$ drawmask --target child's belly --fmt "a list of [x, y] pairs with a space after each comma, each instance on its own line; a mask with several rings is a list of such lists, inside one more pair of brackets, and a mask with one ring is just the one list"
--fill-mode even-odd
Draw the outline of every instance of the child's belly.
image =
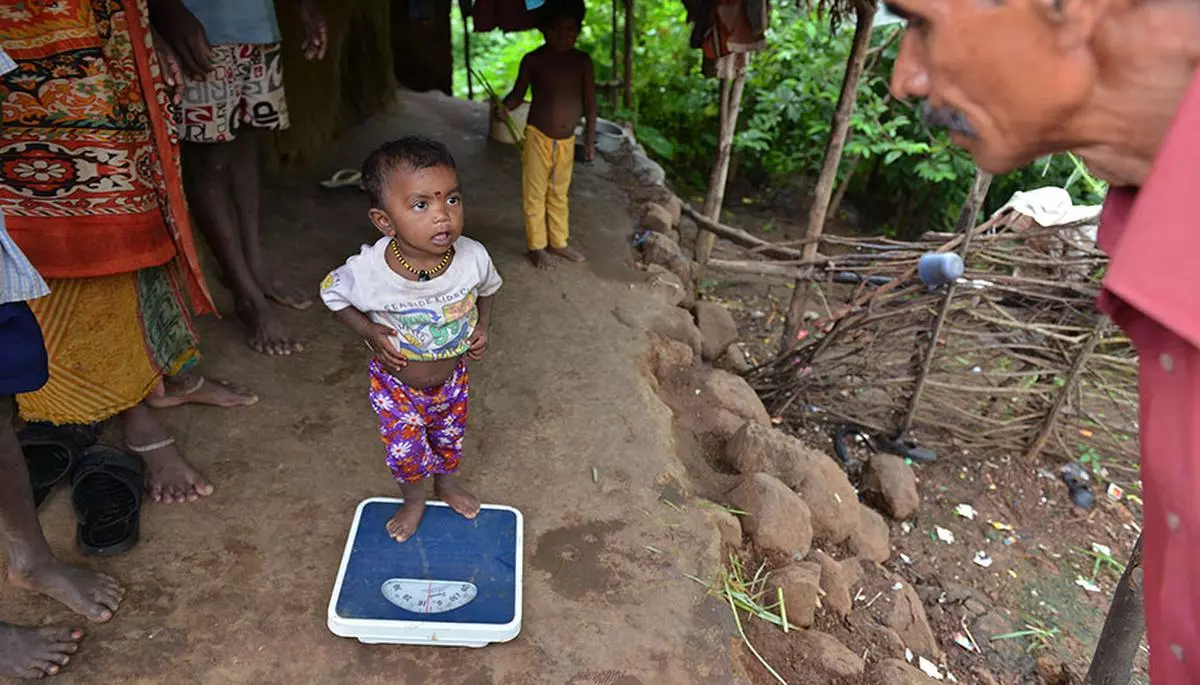
[[459, 364], [461, 358], [455, 357], [449, 359], [430, 361], [410, 361], [403, 369], [389, 369], [393, 376], [402, 383], [410, 387], [421, 389], [437, 387], [445, 383]]

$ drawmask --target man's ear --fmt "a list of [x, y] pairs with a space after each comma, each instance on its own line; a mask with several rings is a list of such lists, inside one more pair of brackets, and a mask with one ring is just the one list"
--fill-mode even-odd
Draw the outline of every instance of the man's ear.
[[1056, 42], [1059, 50], [1063, 52], [1070, 52], [1085, 46], [1090, 43], [1103, 17], [1115, 9], [1115, 5], [1127, 3], [1129, 0], [1032, 0], [1039, 12], [1049, 22], [1055, 25]]

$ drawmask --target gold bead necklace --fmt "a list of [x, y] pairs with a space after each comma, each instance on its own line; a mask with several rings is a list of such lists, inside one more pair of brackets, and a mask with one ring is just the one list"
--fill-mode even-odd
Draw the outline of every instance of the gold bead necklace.
[[446, 269], [452, 260], [454, 253], [454, 247], [452, 246], [447, 250], [438, 264], [431, 269], [427, 270], [419, 270], [410, 265], [408, 261], [403, 257], [399, 249], [397, 241], [393, 239], [390, 244], [392, 253], [404, 268], [416, 276], [418, 281], [424, 282], [429, 280]]

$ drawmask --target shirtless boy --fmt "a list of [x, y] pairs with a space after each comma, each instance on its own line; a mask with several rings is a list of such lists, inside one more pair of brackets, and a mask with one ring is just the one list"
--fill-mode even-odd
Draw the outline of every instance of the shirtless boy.
[[425, 508], [425, 479], [432, 477], [437, 495], [468, 520], [479, 514], [480, 501], [457, 482], [467, 416], [469, 380], [466, 361], [481, 359], [487, 349], [492, 298], [503, 284], [483, 244], [463, 236], [463, 209], [461, 191], [453, 158], [443, 144], [414, 136], [387, 143], [371, 154], [362, 168], [363, 187], [372, 202], [368, 217], [384, 236], [323, 279], [320, 296], [340, 321], [360, 336], [376, 354], [369, 367], [371, 403], [379, 417], [380, 433], [387, 450], [386, 460], [403, 493], [404, 503], [387, 525], [389, 536], [402, 543], [416, 532]]
[[544, 7], [539, 27], [544, 37], [544, 45], [526, 55], [521, 63], [516, 84], [503, 102], [506, 112], [496, 112], [502, 118], [522, 103], [531, 85], [533, 95], [524, 142], [522, 191], [528, 249], [532, 262], [540, 269], [552, 268], [551, 254], [576, 262], [585, 262], [585, 255], [569, 245], [569, 222], [568, 195], [575, 157], [575, 129], [582, 115], [586, 115], [585, 157], [588, 162], [595, 158], [596, 108], [593, 64], [589, 56], [575, 47], [584, 17], [582, 0], [550, 0]]

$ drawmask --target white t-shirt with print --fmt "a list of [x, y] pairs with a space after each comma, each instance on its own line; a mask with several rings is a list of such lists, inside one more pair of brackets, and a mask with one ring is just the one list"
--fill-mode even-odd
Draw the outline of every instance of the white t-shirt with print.
[[334, 313], [351, 306], [368, 316], [373, 322], [393, 328], [399, 334], [391, 339], [404, 357], [416, 361], [433, 361], [463, 356], [469, 349], [469, 341], [478, 321], [477, 298], [493, 296], [503, 283], [485, 247], [478, 241], [462, 236], [455, 243], [455, 257], [445, 272], [425, 282], [409, 280], [394, 272], [385, 261], [391, 238], [383, 237], [372, 245], [364, 245], [360, 253], [326, 276], [321, 285], [321, 298]]

